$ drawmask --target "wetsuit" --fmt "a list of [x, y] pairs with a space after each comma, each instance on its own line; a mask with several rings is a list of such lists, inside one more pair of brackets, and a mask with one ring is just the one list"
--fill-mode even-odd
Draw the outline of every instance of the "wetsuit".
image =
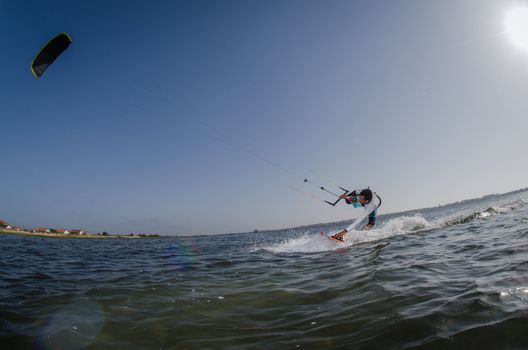
[[346, 228], [346, 232], [349, 232], [353, 230], [358, 230], [363, 221], [368, 217], [368, 225], [374, 226], [376, 218], [377, 209], [381, 206], [381, 199], [377, 194], [373, 192], [373, 197], [368, 204], [363, 204], [359, 203], [358, 195], [362, 190], [357, 190], [350, 193], [350, 197], [346, 197], [345, 199], [347, 203], [353, 205], [354, 207], [358, 207], [362, 206], [364, 209], [361, 215], [357, 218]]

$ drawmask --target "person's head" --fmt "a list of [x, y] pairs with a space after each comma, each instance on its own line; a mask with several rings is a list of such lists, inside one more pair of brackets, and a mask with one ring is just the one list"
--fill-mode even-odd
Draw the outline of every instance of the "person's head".
[[358, 201], [359, 199], [359, 203], [363, 204], [367, 204], [371, 201], [373, 196], [373, 192], [369, 189], [363, 189], [359, 194]]

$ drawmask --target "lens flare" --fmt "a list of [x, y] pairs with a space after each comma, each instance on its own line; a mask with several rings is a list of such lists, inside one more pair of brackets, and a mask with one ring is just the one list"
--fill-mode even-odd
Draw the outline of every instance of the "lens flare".
[[165, 252], [165, 258], [169, 260], [176, 267], [180, 269], [186, 269], [192, 264], [195, 259], [195, 256], [200, 254], [200, 249], [194, 244], [192, 238], [182, 237], [171, 242], [171, 244], [166, 247]]
[[58, 350], [78, 350], [86, 348], [89, 344], [93, 342], [99, 333], [103, 326], [105, 321], [105, 314], [101, 305], [95, 302], [88, 300], [76, 300], [51, 315], [46, 324], [41, 330], [40, 335], [35, 340], [33, 347], [37, 349]]

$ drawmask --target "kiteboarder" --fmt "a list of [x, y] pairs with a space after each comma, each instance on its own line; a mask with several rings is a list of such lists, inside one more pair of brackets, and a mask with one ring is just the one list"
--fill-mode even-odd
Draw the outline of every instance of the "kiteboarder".
[[364, 207], [363, 213], [357, 218], [346, 228], [338, 232], [334, 235], [332, 237], [341, 241], [346, 233], [352, 230], [357, 230], [361, 225], [364, 220], [368, 217], [368, 223], [363, 228], [363, 230], [370, 230], [375, 225], [377, 209], [381, 206], [381, 198], [370, 189], [363, 189], [361, 190], [356, 190], [346, 194], [341, 195], [339, 199], [345, 199], [346, 203], [352, 205], [356, 208], [359, 207]]

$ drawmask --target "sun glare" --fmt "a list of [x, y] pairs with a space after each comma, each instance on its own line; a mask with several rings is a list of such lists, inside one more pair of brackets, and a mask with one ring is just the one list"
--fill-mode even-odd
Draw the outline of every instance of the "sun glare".
[[524, 5], [520, 5], [513, 8], [507, 13], [505, 23], [505, 27], [506, 33], [508, 37], [514, 45], [518, 48], [528, 52], [528, 6]]

